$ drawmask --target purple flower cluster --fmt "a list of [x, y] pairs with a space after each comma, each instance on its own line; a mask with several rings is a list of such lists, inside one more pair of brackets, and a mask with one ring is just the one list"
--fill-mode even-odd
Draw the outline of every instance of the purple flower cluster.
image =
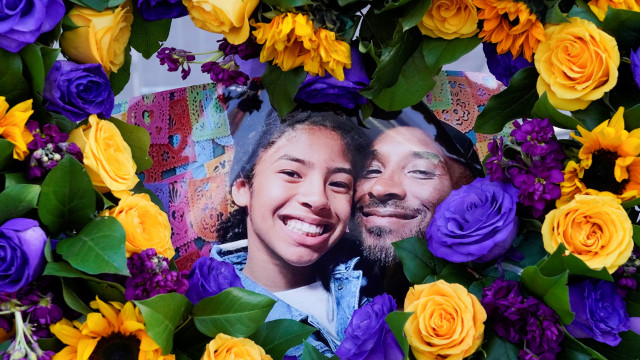
[[225, 64], [221, 65], [217, 62], [210, 61], [201, 65], [201, 72], [209, 74], [212, 81], [221, 84], [226, 87], [236, 84], [241, 85], [246, 85], [249, 80], [249, 76], [243, 72], [232, 67], [236, 66], [231, 57], [230, 61]]
[[[561, 196], [560, 184], [564, 179], [562, 162], [565, 156], [561, 146], [554, 136], [554, 129], [548, 119], [523, 119], [522, 123], [514, 121], [515, 128], [511, 133], [511, 142], [499, 137], [487, 145], [490, 155], [486, 162], [487, 173], [493, 181], [510, 182], [519, 189], [518, 199], [521, 203], [529, 208], [534, 217], [540, 217], [550, 205]], [[508, 147], [514, 149], [517, 155], [509, 157], [505, 156], [505, 151]]]
[[195, 55], [187, 51], [181, 49], [177, 49], [173, 47], [163, 47], [158, 51], [156, 56], [160, 61], [160, 65], [168, 65], [168, 72], [174, 72], [181, 68], [181, 76], [184, 81], [190, 74], [191, 70], [189, 63], [195, 60]]
[[169, 260], [163, 256], [157, 254], [156, 249], [150, 248], [136, 254], [134, 254], [128, 258], [127, 264], [131, 277], [126, 280], [125, 287], [125, 297], [128, 301], [133, 300], [144, 300], [159, 294], [174, 292], [183, 294], [187, 291], [188, 285], [186, 278], [187, 271], [174, 271], [169, 268]]
[[510, 52], [503, 54], [497, 54], [497, 45], [493, 43], [483, 42], [483, 52], [484, 52], [489, 70], [496, 78], [506, 86], [509, 86], [510, 80], [520, 69], [533, 66], [533, 63], [528, 61], [521, 55], [514, 58]]
[[482, 303], [487, 312], [488, 318], [497, 334], [515, 344], [523, 346], [518, 359], [539, 359], [552, 360], [560, 350], [560, 343], [564, 336], [563, 328], [556, 313], [546, 305], [533, 297], [524, 297], [516, 281], [496, 279], [494, 283], [483, 290]]
[[231, 44], [224, 38], [217, 41], [220, 43], [218, 49], [223, 52], [225, 56], [231, 56], [236, 55], [243, 60], [249, 60], [258, 57], [260, 53], [261, 47], [255, 40], [254, 36], [250, 36], [246, 41], [238, 45]]
[[630, 257], [624, 265], [619, 267], [613, 275], [614, 280], [617, 286], [618, 293], [624, 298], [629, 290], [636, 290], [637, 286], [637, 282], [635, 278], [640, 273], [638, 270], [640, 267], [640, 252], [636, 246], [634, 246], [634, 249]]
[[75, 143], [65, 142], [68, 138], [68, 134], [59, 130], [55, 124], [45, 124], [41, 129], [36, 121], [29, 120], [26, 125], [27, 129], [33, 134], [34, 138], [27, 146], [31, 153], [29, 160], [29, 169], [27, 175], [30, 179], [43, 177], [51, 170], [56, 167], [62, 158], [69, 154], [79, 161], [83, 163], [83, 155], [79, 147]]

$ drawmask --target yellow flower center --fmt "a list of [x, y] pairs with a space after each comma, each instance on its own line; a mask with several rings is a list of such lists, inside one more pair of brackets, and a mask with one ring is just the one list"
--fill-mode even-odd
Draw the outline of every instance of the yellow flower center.
[[135, 335], [126, 335], [119, 333], [114, 333], [108, 336], [104, 337], [99, 340], [95, 348], [89, 358], [89, 360], [139, 360], [140, 347], [141, 341]]

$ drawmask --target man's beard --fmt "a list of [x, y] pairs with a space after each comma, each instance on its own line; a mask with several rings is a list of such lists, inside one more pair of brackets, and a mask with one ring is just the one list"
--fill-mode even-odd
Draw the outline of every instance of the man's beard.
[[[386, 226], [375, 226], [365, 229], [364, 224], [361, 220], [363, 216], [360, 208], [356, 210], [352, 226], [349, 227], [358, 237], [363, 254], [366, 258], [375, 262], [383, 266], [388, 266], [397, 263], [399, 260], [392, 243], [410, 237], [418, 237], [425, 238], [425, 228], [429, 221], [425, 224], [424, 217], [429, 218], [428, 210], [424, 209], [410, 209], [416, 213], [421, 221], [416, 221], [414, 225], [408, 228], [396, 229]], [[383, 203], [372, 199], [367, 206], [370, 208], [374, 207], [383, 208], [397, 208], [402, 207], [407, 210], [405, 205], [397, 204]]]

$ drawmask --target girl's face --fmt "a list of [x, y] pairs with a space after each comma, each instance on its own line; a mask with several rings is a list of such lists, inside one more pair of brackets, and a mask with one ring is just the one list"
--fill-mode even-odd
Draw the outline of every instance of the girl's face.
[[235, 182], [232, 190], [235, 203], [248, 209], [247, 227], [251, 258], [260, 258], [275, 264], [287, 263], [294, 266], [307, 266], [314, 263], [338, 241], [345, 231], [350, 214], [354, 183], [352, 168], [344, 145], [339, 135], [332, 131], [321, 127], [302, 126], [284, 134], [277, 142], [261, 154], [255, 166], [251, 189], [243, 178]]

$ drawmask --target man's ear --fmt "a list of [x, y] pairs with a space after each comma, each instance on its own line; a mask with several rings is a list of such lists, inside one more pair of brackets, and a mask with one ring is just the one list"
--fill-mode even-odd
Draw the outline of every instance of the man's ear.
[[250, 197], [250, 190], [248, 182], [242, 178], [238, 178], [233, 184], [231, 189], [231, 193], [233, 200], [235, 204], [241, 207], [245, 207], [249, 205]]

